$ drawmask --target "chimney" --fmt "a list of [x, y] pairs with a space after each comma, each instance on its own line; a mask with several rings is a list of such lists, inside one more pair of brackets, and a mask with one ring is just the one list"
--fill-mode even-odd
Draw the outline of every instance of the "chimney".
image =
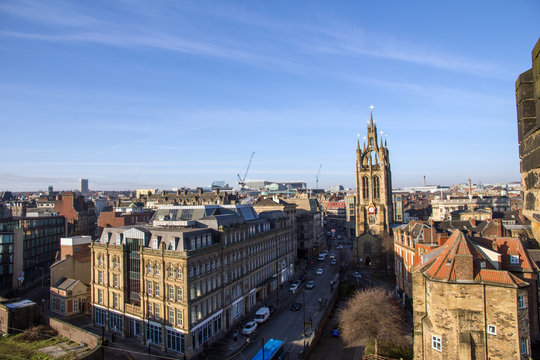
[[457, 253], [454, 257], [455, 276], [457, 281], [471, 281], [474, 279], [474, 275], [473, 256], [469, 254], [457, 255]]
[[424, 177], [424, 188], [426, 185], [426, 176], [424, 175], [423, 179]]
[[198, 195], [202, 195], [203, 193], [204, 192], [202, 187], [198, 187], [197, 189], [198, 191]]
[[469, 195], [472, 195], [472, 188], [471, 179], [470, 176], [468, 180], [469, 184]]

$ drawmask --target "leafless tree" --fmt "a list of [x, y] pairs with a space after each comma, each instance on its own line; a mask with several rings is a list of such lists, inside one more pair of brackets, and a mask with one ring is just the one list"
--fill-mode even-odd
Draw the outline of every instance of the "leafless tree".
[[387, 340], [400, 344], [405, 344], [402, 313], [399, 307], [391, 303], [392, 295], [382, 288], [371, 288], [356, 293], [348, 302], [347, 306], [338, 315], [340, 329], [344, 342], [348, 345], [354, 344], [360, 340], [380, 339]]

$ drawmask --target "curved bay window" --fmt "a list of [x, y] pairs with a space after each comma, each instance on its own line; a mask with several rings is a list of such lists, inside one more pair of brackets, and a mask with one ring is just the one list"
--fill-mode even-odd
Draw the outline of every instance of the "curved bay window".
[[362, 179], [362, 185], [363, 195], [363, 199], [368, 199], [369, 197], [369, 178], [366, 176], [365, 175]]
[[374, 199], [378, 199], [380, 196], [380, 189], [379, 178], [378, 176], [374, 176], [373, 179], [373, 197]]

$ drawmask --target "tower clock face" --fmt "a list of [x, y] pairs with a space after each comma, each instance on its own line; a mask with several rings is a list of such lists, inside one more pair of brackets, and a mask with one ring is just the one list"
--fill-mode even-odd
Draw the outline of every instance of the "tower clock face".
[[372, 203], [368, 206], [367, 210], [369, 214], [374, 214], [376, 209], [374, 205]]

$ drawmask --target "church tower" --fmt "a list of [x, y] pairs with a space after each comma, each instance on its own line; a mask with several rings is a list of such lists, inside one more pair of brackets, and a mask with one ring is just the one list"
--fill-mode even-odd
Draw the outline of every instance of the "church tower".
[[380, 251], [381, 239], [390, 235], [390, 224], [393, 218], [391, 174], [388, 147], [385, 139], [378, 139], [377, 128], [371, 111], [365, 141], [361, 147], [359, 139], [357, 144], [356, 157], [356, 205], [355, 218], [356, 238], [353, 256], [357, 258], [358, 262], [369, 266]]

